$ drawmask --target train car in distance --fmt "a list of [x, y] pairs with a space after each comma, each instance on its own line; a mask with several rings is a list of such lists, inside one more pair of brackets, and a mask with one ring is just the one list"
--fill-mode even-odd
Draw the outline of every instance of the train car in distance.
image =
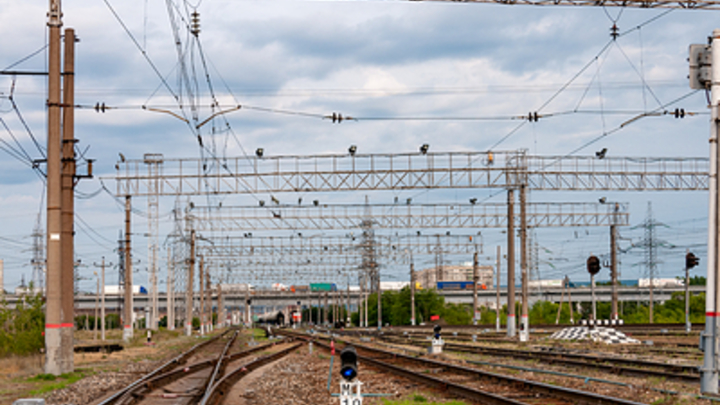
[[[105, 285], [105, 295], [120, 295], [124, 294], [124, 287], [116, 285]], [[144, 294], [148, 293], [147, 289], [143, 286], [137, 285], [133, 285], [132, 290], [134, 295]]]
[[337, 291], [337, 285], [334, 283], [311, 283], [310, 286], [310, 290], [314, 292], [324, 292]]
[[294, 285], [290, 287], [290, 291], [293, 292], [306, 292], [310, 291], [310, 286], [306, 285]]
[[263, 324], [273, 324], [279, 326], [285, 325], [285, 314], [281, 311], [273, 311], [257, 316], [256, 322]]
[[[473, 290], [473, 281], [442, 281], [437, 283], [437, 290]], [[480, 286], [477, 287], [481, 288]]]

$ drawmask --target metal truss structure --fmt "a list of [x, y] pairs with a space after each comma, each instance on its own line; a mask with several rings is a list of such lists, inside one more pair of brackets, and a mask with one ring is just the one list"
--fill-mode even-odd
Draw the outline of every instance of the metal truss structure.
[[[229, 237], [212, 240], [212, 244], [198, 245], [198, 253], [207, 258], [244, 258], [270, 256], [284, 258], [289, 261], [296, 257], [318, 258], [346, 255], [355, 255], [359, 257], [366, 247], [359, 235], [343, 237], [313, 237], [309, 238], [297, 237]], [[373, 246], [377, 255], [382, 257], [430, 254], [435, 254], [439, 246], [445, 254], [471, 254], [481, 250], [481, 244], [478, 237], [474, 235], [424, 235], [404, 237], [389, 237], [376, 235]]]
[[668, 8], [698, 10], [716, 10], [720, 9], [720, 2], [716, 1], [669, 1], [647, 0], [586, 0], [411, 0], [415, 1], [450, 2], [457, 3], [482, 3], [493, 4], [516, 5], [547, 6], [591, 6], [614, 7], [649, 8]]
[[[188, 195], [311, 192], [430, 189], [518, 188], [522, 184], [533, 190], [589, 191], [594, 190], [670, 191], [691, 190], [707, 190], [709, 167], [708, 158], [649, 158], [565, 156], [551, 157], [526, 155], [524, 151], [504, 152], [471, 152], [392, 154], [247, 157], [208, 159], [165, 159], [160, 177], [159, 195], [169, 196]], [[153, 179], [142, 170], [143, 160], [128, 160], [119, 164], [116, 177], [116, 195], [148, 196], [151, 192]]]
[[[322, 204], [301, 206], [297, 205], [249, 206], [195, 207], [186, 214], [198, 231], [215, 231], [228, 232], [242, 230], [294, 230], [303, 229], [320, 230], [357, 229], [370, 217], [376, 229], [475, 228], [507, 228], [507, 203], [459, 204], [403, 204], [343, 205]], [[527, 221], [529, 227], [609, 226], [613, 224], [626, 227], [629, 223], [628, 204], [619, 204], [618, 211], [614, 212], [614, 205], [595, 203], [527, 203]], [[519, 226], [519, 217], [515, 220]]]

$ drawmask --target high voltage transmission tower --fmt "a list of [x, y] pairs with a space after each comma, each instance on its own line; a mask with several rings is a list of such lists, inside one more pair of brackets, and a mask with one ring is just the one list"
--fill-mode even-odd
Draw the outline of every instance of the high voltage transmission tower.
[[32, 236], [33, 240], [33, 257], [31, 261], [33, 268], [32, 280], [35, 288], [39, 291], [44, 291], [45, 269], [46, 264], [45, 255], [45, 245], [44, 241], [45, 237], [40, 221], [40, 215], [38, 215], [38, 219], [34, 228]]
[[659, 247], [669, 247], [668, 242], [657, 238], [656, 231], [657, 227], [666, 227], [666, 225], [655, 220], [653, 216], [651, 202], [648, 202], [647, 213], [645, 220], [639, 225], [632, 228], [635, 229], [644, 229], [644, 235], [641, 242], [633, 244], [633, 247], [637, 247], [643, 249], [644, 260], [643, 265], [648, 282], [649, 292], [649, 323], [653, 323], [654, 303], [654, 293], [655, 281], [657, 274], [657, 265], [663, 262], [658, 259], [657, 251]]

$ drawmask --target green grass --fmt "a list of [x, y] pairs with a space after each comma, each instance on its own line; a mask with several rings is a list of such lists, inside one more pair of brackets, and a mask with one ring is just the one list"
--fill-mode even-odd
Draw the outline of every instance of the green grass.
[[266, 329], [255, 328], [253, 329], [252, 330], [252, 335], [255, 341], [265, 341], [268, 339], [265, 337]]
[[27, 381], [32, 382], [37, 382], [44, 383], [38, 388], [28, 393], [32, 396], [36, 396], [48, 393], [49, 392], [61, 389], [78, 381], [85, 377], [85, 373], [77, 372], [64, 374], [56, 376], [49, 374], [40, 374], [34, 377], [28, 378]]

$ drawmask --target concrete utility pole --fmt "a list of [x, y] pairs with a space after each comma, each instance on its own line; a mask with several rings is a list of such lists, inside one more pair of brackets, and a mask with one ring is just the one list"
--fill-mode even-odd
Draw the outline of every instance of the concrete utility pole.
[[329, 301], [328, 292], [326, 291], [324, 295], [325, 297], [324, 307], [323, 318], [323, 324], [326, 325], [328, 324], [328, 317], [329, 305]]
[[380, 277], [380, 273], [379, 268], [375, 267], [377, 283], [377, 308], [378, 326], [378, 330], [381, 330], [382, 326], [382, 294]]
[[250, 327], [252, 319], [251, 318], [250, 298], [249, 291], [249, 284], [246, 283], [245, 288], [245, 322], [247, 327]]
[[526, 188], [525, 184], [521, 184], [519, 197], [520, 203], [520, 227], [521, 267], [521, 275], [522, 279], [521, 283], [522, 295], [522, 309], [520, 331], [520, 342], [527, 342], [529, 339], [529, 323], [528, 314], [529, 310], [528, 281], [527, 238], [526, 194]]
[[473, 324], [476, 326], [479, 320], [478, 311], [478, 306], [477, 285], [479, 280], [478, 267], [478, 254], [476, 251], [473, 256]]
[[205, 290], [204, 286], [205, 282], [204, 275], [204, 256], [199, 255], [199, 264], [198, 271], [199, 277], [200, 309], [199, 313], [200, 323], [200, 334], [202, 337], [205, 333]]
[[211, 282], [211, 278], [209, 273], [209, 269], [205, 272], [206, 278], [206, 287], [205, 289], [207, 297], [206, 301], [207, 307], [206, 314], [206, 318], [205, 316], [206, 321], [205, 332], [209, 334], [212, 330], [212, 314], [213, 312]]
[[73, 371], [74, 341], [74, 290], [74, 186], [76, 170], [74, 147], [75, 143], [74, 134], [74, 53], [75, 37], [73, 29], [66, 29], [64, 40], [64, 57], [62, 127], [62, 162], [61, 185], [61, 235], [60, 239], [62, 279], [62, 323], [66, 326], [61, 328], [63, 357], [68, 360], [69, 372]]
[[498, 244], [497, 248], [496, 267], [496, 276], [497, 280], [496, 289], [496, 332], [500, 332], [501, 326], [501, 301], [500, 297], [501, 275], [501, 248]]
[[[100, 313], [101, 321], [100, 319], [101, 327], [101, 340], [105, 341], [105, 267], [106, 265], [104, 255], [102, 258], [101, 264], [94, 263], [94, 267], [98, 267], [101, 269], [101, 273], [100, 286], [103, 288], [99, 288], [99, 294], [101, 303], [100, 306]], [[112, 263], [108, 263], [107, 265], [112, 266]]]
[[411, 258], [410, 271], [410, 275], [411, 289], [410, 287], [411, 295], [411, 325], [414, 326], [416, 325], [415, 301], [415, 291], [416, 287], [415, 282], [416, 284], [415, 277], [414, 264]]
[[48, 16], [49, 38], [48, 49], [48, 102], [47, 185], [47, 296], [45, 338], [45, 373], [56, 375], [73, 371], [73, 357], [67, 358], [63, 350], [62, 329], [69, 327], [72, 332], [72, 325], [68, 326], [63, 323], [62, 298], [61, 235], [61, 152], [60, 147], [61, 113], [60, 109], [61, 95], [60, 71], [61, 57], [60, 29], [62, 25], [60, 0], [51, 0]]
[[508, 263], [507, 290], [507, 324], [506, 328], [508, 337], [515, 337], [516, 331], [515, 302], [515, 254], [514, 199], [514, 189], [508, 189], [508, 210], [507, 233], [508, 255], [507, 259]]
[[347, 303], [346, 312], [346, 327], [350, 327], [351, 325], [351, 306], [350, 289], [350, 285], [349, 280], [348, 278], [346, 302]]
[[192, 335], [193, 304], [193, 278], [195, 263], [195, 230], [191, 230], [190, 241], [190, 257], [189, 262], [186, 288], [185, 309], [185, 333], [187, 337]]
[[[690, 267], [689, 267], [686, 258], [685, 272], [685, 315], [686, 333], [691, 333], [690, 312], [690, 306], [689, 283], [690, 285], [689, 273]], [[686, 257], [689, 253], [689, 249], [686, 249]]]
[[123, 340], [128, 341], [132, 339], [133, 335], [133, 287], [133, 274], [132, 267], [131, 244], [131, 196], [127, 195], [125, 202], [125, 243], [124, 252], [125, 256], [124, 260], [125, 264], [124, 297], [124, 306], [125, 308], [124, 321]]
[[105, 336], [106, 325], [105, 314], [105, 260], [103, 256], [102, 260], [101, 279], [102, 288], [101, 293], [101, 341], [105, 341], [106, 337]]
[[171, 254], [171, 250], [168, 246], [167, 253], [168, 251], [168, 259], [167, 263], [168, 267], [167, 290], [166, 296], [167, 320], [167, 326], [168, 330], [175, 330], [175, 311], [174, 288], [174, 282], [173, 278], [174, 274], [174, 263]]
[[[701, 370], [701, 393], [718, 394], [718, 388], [720, 356], [720, 324], [717, 319], [718, 315], [718, 291], [720, 291], [720, 275], [718, 271], [719, 226], [718, 199], [718, 163], [719, 159], [718, 136], [720, 120], [720, 29], [715, 29], [712, 35], [711, 50], [711, 78], [710, 82], [711, 94], [710, 107], [711, 111], [710, 138], [709, 199], [707, 276], [706, 301], [706, 317], [705, 330], [702, 336], [702, 346], [704, 350], [704, 361]], [[707, 89], [707, 83], [703, 86]]]
[[[98, 320], [98, 305], [100, 290], [100, 282], [99, 277], [96, 281], [97, 286], [96, 287], [95, 309], [94, 312], [94, 329], [93, 340], [97, 340]], [[96, 272], [94, 273], [96, 277], [98, 276]]]
[[219, 280], [217, 285], [218, 295], [218, 327], [223, 328], [226, 326], [226, 314], [224, 302], [222, 292], [222, 285]]
[[612, 222], [610, 228], [610, 238], [611, 274], [612, 294], [611, 323], [616, 324], [619, 318], [618, 313], [618, 271], [617, 248], [617, 215], [619, 208], [619, 204], [615, 202], [613, 211]]

